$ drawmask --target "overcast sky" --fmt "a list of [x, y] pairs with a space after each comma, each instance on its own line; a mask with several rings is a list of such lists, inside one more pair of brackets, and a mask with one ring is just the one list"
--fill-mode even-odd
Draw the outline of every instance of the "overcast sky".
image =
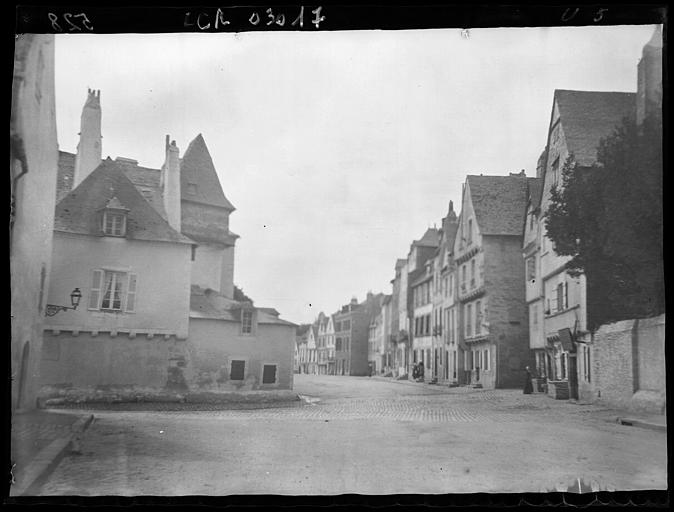
[[235, 281], [260, 306], [276, 307], [288, 321], [311, 322], [321, 310], [331, 314], [355, 295], [361, 301], [368, 290], [389, 293], [396, 258], [407, 256], [410, 243], [443, 218], [451, 199], [459, 209], [461, 185], [467, 173], [504, 174], [522, 169], [534, 177], [537, 158], [544, 147], [554, 89], [636, 91], [636, 67], [643, 46], [650, 38], [655, 26], [527, 29], [472, 29], [466, 39], [456, 29], [438, 30], [136, 35], [56, 35], [56, 95], [59, 148], [75, 153], [81, 111], [88, 87], [101, 90], [103, 156], [136, 158], [141, 165], [158, 168], [164, 163], [164, 136], [169, 133], [183, 153], [196, 134], [202, 133], [211, 153], [226, 196], [237, 209], [230, 218], [230, 229], [241, 236], [236, 246]]

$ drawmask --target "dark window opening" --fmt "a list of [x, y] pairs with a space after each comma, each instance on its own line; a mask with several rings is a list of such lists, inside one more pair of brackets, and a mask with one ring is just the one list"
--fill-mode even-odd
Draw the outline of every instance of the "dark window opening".
[[244, 380], [245, 361], [241, 360], [232, 360], [231, 363], [230, 376], [230, 380]]
[[272, 384], [276, 382], [276, 372], [277, 368], [276, 365], [264, 365], [263, 369], [262, 384]]

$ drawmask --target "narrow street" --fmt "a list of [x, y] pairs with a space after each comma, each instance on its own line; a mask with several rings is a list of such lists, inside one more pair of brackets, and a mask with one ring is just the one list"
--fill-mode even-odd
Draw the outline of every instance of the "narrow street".
[[610, 411], [550, 399], [541, 395], [523, 395], [517, 390], [482, 391], [465, 388], [448, 389], [367, 378], [296, 375], [296, 392], [320, 399], [315, 405], [262, 410], [164, 411], [95, 411], [96, 420], [84, 436], [80, 454], [72, 454], [63, 460], [39, 492], [43, 495], [172, 495], [281, 494], [525, 492], [564, 490], [579, 478], [597, 490], [666, 489], [666, 433], [609, 423]]

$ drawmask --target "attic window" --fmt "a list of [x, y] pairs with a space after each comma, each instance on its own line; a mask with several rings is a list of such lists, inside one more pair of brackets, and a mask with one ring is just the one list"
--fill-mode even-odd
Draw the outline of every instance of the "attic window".
[[126, 213], [121, 211], [114, 211], [108, 210], [103, 212], [103, 233], [108, 236], [115, 236], [122, 237], [126, 235]]
[[197, 185], [194, 183], [188, 183], [187, 186], [186, 192], [191, 195], [196, 195], [197, 191]]

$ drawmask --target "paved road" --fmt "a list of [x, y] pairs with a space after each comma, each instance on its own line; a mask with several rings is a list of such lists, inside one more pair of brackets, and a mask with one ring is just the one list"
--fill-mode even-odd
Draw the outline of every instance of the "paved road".
[[518, 390], [483, 391], [466, 388], [452, 389], [367, 378], [296, 375], [295, 391], [319, 401], [302, 407], [258, 410], [164, 411], [95, 411], [96, 420], [83, 439], [81, 454], [65, 457], [41, 490], [42, 495], [144, 495], [216, 495], [258, 493], [285, 494], [525, 492], [564, 490], [579, 478], [596, 490], [666, 489], [666, 433], [609, 423], [611, 411], [549, 399], [541, 395], [524, 395]]

